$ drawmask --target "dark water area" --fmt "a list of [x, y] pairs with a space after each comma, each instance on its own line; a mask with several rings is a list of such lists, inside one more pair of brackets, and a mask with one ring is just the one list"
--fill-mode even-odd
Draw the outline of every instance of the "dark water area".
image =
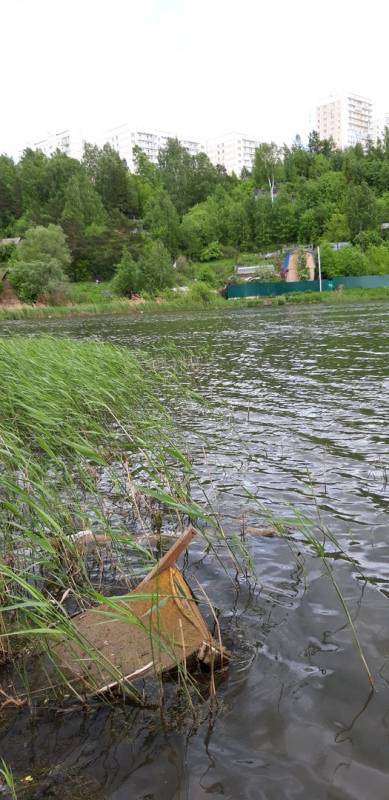
[[53, 717], [43, 711], [33, 720], [23, 710], [0, 723], [0, 752], [18, 775], [33, 775], [37, 788], [29, 788], [27, 797], [90, 798], [113, 800], [199, 800], [211, 796], [225, 800], [382, 799], [389, 797], [389, 529], [388, 520], [389, 392], [389, 305], [379, 303], [340, 307], [284, 307], [196, 314], [18, 322], [0, 324], [0, 335], [47, 333], [77, 337], [95, 337], [121, 345], [156, 351], [173, 343], [188, 359], [190, 378], [210, 403], [203, 408], [178, 401], [176, 415], [194, 465], [197, 499], [205, 498], [219, 514], [229, 535], [239, 534], [244, 526], [268, 524], [266, 511], [286, 520], [297, 512], [326, 527], [337, 538], [344, 556], [331, 560], [334, 577], [344, 597], [376, 685], [371, 689], [341, 603], [319, 559], [299, 537], [263, 539], [248, 536], [245, 542], [255, 566], [256, 583], [204, 555], [200, 540], [192, 546], [187, 578], [194, 590], [198, 582], [219, 610], [222, 635], [234, 656], [226, 680], [219, 688], [217, 709], [199, 703], [195, 720], [131, 708], [101, 706], [82, 716], [79, 710]]

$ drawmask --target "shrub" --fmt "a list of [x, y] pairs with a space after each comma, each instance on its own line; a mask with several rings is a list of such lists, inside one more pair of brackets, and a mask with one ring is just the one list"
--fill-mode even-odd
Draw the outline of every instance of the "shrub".
[[112, 289], [116, 295], [130, 297], [133, 292], [137, 292], [140, 288], [140, 275], [139, 268], [127, 249], [124, 249], [121, 260], [117, 265], [115, 275], [112, 281]]
[[209, 261], [221, 258], [223, 254], [223, 250], [221, 244], [217, 241], [212, 241], [205, 247], [203, 249], [200, 254], [200, 261]]
[[140, 285], [140, 290], [155, 293], [165, 288], [168, 288], [174, 285], [174, 271], [172, 265], [172, 260], [168, 251], [160, 241], [149, 241], [145, 247], [143, 256], [139, 261]]
[[234, 259], [236, 262], [239, 256], [239, 251], [237, 248], [230, 245], [226, 245], [222, 247], [222, 258]]
[[10, 273], [10, 282], [20, 300], [27, 303], [35, 303], [38, 298], [57, 293], [61, 286], [67, 279], [60, 263], [57, 259], [53, 258], [46, 261], [16, 261]]
[[333, 278], [338, 274], [336, 270], [336, 263], [335, 252], [328, 242], [323, 242], [320, 246], [321, 267], [322, 273], [323, 278]]
[[215, 288], [217, 282], [215, 274], [211, 267], [205, 264], [197, 268], [196, 275], [198, 281], [205, 283]]
[[56, 261], [63, 270], [71, 264], [71, 256], [64, 232], [60, 226], [51, 224], [47, 227], [41, 226], [32, 227], [27, 230], [24, 238], [15, 251], [13, 258], [14, 264], [18, 261], [26, 263]]
[[378, 245], [372, 245], [368, 247], [366, 254], [369, 266], [369, 273], [373, 275], [384, 274], [389, 274], [389, 248], [382, 244]]
[[355, 237], [354, 242], [357, 245], [365, 252], [371, 245], [378, 245], [382, 244], [382, 236], [378, 232], [373, 230], [374, 231], [362, 231]]
[[213, 301], [215, 297], [215, 294], [207, 283], [200, 281], [198, 281], [192, 285], [190, 291], [186, 296], [186, 298], [194, 301], [195, 302], [209, 303]]
[[369, 273], [369, 263], [367, 257], [358, 247], [353, 247], [352, 245], [345, 247], [335, 253], [335, 257], [336, 275], [341, 276], [354, 276], [365, 275]]

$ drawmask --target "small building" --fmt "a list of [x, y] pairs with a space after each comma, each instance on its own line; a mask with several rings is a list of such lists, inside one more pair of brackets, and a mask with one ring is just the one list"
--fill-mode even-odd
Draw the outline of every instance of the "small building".
[[235, 268], [235, 277], [248, 281], [253, 279], [270, 280], [276, 276], [276, 270], [274, 264], [261, 264], [257, 265], [244, 266], [238, 265]]

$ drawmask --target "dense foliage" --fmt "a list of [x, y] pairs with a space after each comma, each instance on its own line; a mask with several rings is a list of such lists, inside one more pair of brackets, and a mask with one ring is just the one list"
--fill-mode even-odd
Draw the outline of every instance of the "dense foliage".
[[[0, 238], [21, 236], [25, 241], [10, 258], [15, 269], [27, 276], [29, 265], [36, 275], [44, 273], [43, 267], [31, 266], [52, 261], [73, 280], [110, 279], [118, 266], [117, 292], [122, 278], [125, 292], [140, 290], [154, 293], [173, 284], [172, 264], [181, 254], [194, 261], [209, 261], [241, 251], [259, 252], [294, 243], [323, 245], [323, 270], [329, 275], [388, 272], [389, 268], [388, 244], [383, 237], [381, 224], [389, 221], [389, 130], [383, 140], [368, 146], [365, 153], [360, 145], [341, 151], [312, 133], [305, 147], [298, 136], [291, 147], [262, 144], [257, 150], [252, 173], [244, 170], [241, 176], [228, 175], [222, 166], [213, 166], [205, 154], [191, 156], [175, 139], [159, 154], [159, 164], [152, 164], [141, 150], [136, 149], [136, 174], [130, 173], [125, 162], [109, 144], [102, 148], [86, 143], [81, 163], [58, 151], [48, 158], [40, 150], [27, 149], [17, 164], [6, 155], [0, 156]], [[42, 229], [64, 232], [68, 256], [61, 258], [43, 242]], [[352, 245], [334, 254], [324, 243], [328, 241], [347, 241]], [[7, 258], [8, 253], [0, 252], [0, 258]]]

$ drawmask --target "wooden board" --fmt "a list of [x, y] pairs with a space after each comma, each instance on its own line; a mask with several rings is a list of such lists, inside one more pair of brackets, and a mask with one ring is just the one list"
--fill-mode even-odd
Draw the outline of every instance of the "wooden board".
[[195, 533], [189, 528], [137, 588], [123, 599], [118, 598], [76, 616], [72, 620], [78, 641], [69, 640], [56, 646], [55, 651], [60, 667], [70, 682], [90, 693], [103, 692], [123, 681], [133, 682], [152, 673], [158, 674], [165, 670], [171, 669], [197, 653], [203, 656], [210, 653], [220, 654], [220, 646], [213, 638], [198, 609], [196, 601], [188, 585], [174, 562]]

